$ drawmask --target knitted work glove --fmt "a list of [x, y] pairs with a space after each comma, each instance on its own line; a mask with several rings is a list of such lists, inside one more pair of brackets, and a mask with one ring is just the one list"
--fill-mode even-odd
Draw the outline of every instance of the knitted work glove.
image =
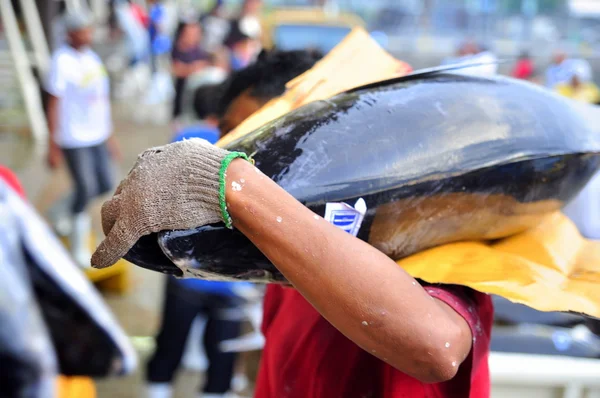
[[225, 172], [230, 162], [237, 157], [248, 159], [244, 153], [230, 152], [212, 145], [201, 139], [188, 140], [146, 150], [138, 158], [136, 163], [125, 179], [119, 185], [112, 199], [106, 202], [102, 208], [102, 226], [106, 237], [94, 253], [91, 260], [92, 266], [98, 268], [110, 266], [119, 260], [142, 236], [164, 230], [187, 229], [222, 221], [229, 227], [232, 225], [225, 206]]

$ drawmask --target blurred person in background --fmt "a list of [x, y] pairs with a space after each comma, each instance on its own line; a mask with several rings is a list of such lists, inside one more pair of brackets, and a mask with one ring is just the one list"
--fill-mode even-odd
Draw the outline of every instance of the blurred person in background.
[[480, 46], [474, 40], [467, 40], [458, 48], [456, 57], [444, 60], [443, 65], [461, 65], [478, 64], [477, 66], [467, 67], [454, 72], [457, 73], [479, 76], [491, 76], [496, 74], [498, 69], [498, 61], [496, 55], [491, 51]]
[[565, 69], [564, 64], [567, 59], [567, 56], [565, 52], [559, 50], [554, 53], [552, 58], [552, 62], [550, 66], [546, 69], [545, 76], [545, 86], [553, 90], [557, 84], [563, 83], [568, 80], [568, 73]]
[[148, 29], [150, 44], [150, 59], [153, 74], [157, 71], [157, 57], [169, 51], [171, 46], [170, 39], [166, 32], [165, 25], [167, 16], [165, 7], [162, 0], [149, 0], [148, 25]]
[[555, 86], [555, 91], [560, 95], [579, 101], [592, 104], [600, 104], [600, 91], [596, 84], [591, 79], [591, 75], [589, 71], [589, 65], [586, 65], [587, 62], [582, 60], [570, 60], [564, 62], [568, 65], [565, 66], [565, 75], [567, 82], [559, 83]]
[[230, 26], [223, 44], [231, 50], [231, 65], [233, 70], [238, 70], [245, 67], [255, 60], [261, 49], [262, 30], [260, 19], [260, 12], [262, 8], [262, 0], [245, 0], [240, 13], [238, 17], [230, 21]]
[[201, 109], [203, 107], [197, 108], [196, 100], [203, 100], [203, 98], [198, 98], [199, 94], [197, 92], [199, 88], [207, 85], [212, 86], [213, 94], [212, 98], [218, 98], [218, 87], [228, 76], [230, 72], [229, 52], [224, 48], [208, 54], [208, 65], [199, 72], [192, 75], [186, 81], [181, 100], [181, 113], [178, 119], [185, 127], [177, 133], [185, 134], [185, 131], [194, 128], [194, 124], [198, 121], [198, 113], [197, 109]]
[[261, 19], [262, 4], [263, 6], [262, 0], [244, 0], [240, 15], [236, 19], [231, 22], [235, 25], [238, 25], [239, 29], [252, 38], [256, 40], [260, 40], [262, 35]]
[[118, 26], [125, 36], [125, 41], [128, 53], [128, 65], [131, 67], [135, 66], [142, 62], [148, 62], [150, 54], [150, 40], [147, 31], [147, 25], [148, 21], [147, 16], [137, 4], [133, 4], [130, 0], [115, 0], [114, 12], [116, 21]]
[[89, 47], [92, 40], [92, 18], [87, 12], [67, 13], [64, 20], [67, 33], [67, 44], [56, 50], [52, 57], [46, 89], [49, 94], [47, 114], [50, 134], [48, 161], [51, 168], [56, 168], [64, 157], [74, 185], [75, 195], [71, 208], [70, 249], [76, 263], [83, 267], [89, 267], [91, 254], [88, 245], [91, 222], [86, 210], [89, 201], [96, 197], [109, 192], [112, 188], [113, 182], [111, 156], [120, 157], [119, 150], [111, 134], [112, 128], [108, 75], [99, 57]]
[[218, 51], [223, 44], [230, 30], [230, 22], [225, 15], [223, 0], [217, 0], [214, 6], [207, 14], [202, 16], [200, 20], [203, 30], [203, 40], [202, 45], [205, 50], [211, 52]]
[[527, 80], [531, 80], [534, 76], [535, 71], [535, 67], [532, 59], [527, 51], [523, 51], [520, 56], [511, 73], [511, 76], [518, 79]]
[[257, 54], [257, 47], [253, 39], [235, 27], [232, 29], [225, 42], [225, 46], [230, 50], [230, 68], [235, 71], [245, 68], [253, 61]]
[[[207, 320], [202, 339], [204, 348], [208, 361], [208, 367], [201, 396], [205, 398], [223, 398], [230, 390], [234, 372], [236, 353], [224, 352], [220, 349], [220, 343], [225, 340], [234, 339], [240, 336], [242, 316], [232, 317], [231, 312], [241, 312], [240, 306], [244, 301], [235, 291], [248, 283], [209, 281], [197, 279], [179, 279], [168, 276], [162, 319], [159, 332], [156, 338], [156, 349], [147, 366], [147, 385], [148, 398], [167, 398], [172, 396], [172, 382], [176, 371], [180, 365], [186, 344], [194, 319], [199, 315]], [[177, 136], [174, 141], [179, 141], [192, 138], [201, 138], [215, 144], [220, 135], [218, 127], [218, 99], [214, 95], [219, 92], [205, 86], [197, 89], [193, 106], [200, 121]]]
[[208, 53], [201, 48], [202, 32], [201, 26], [194, 17], [190, 16], [180, 23], [175, 36], [172, 54], [172, 72], [175, 78], [175, 95], [172, 116], [175, 121], [181, 113], [181, 102], [187, 78], [194, 74], [199, 72], [207, 66], [209, 57]]

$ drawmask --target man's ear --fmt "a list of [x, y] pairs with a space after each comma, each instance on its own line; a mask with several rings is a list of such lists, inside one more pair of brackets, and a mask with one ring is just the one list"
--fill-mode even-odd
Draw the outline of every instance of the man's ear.
[[[270, 51], [265, 49], [262, 49], [260, 53], [258, 54], [257, 59], [258, 61], [262, 61], [268, 58]], [[271, 50], [274, 51], [275, 51], [275, 49]]]

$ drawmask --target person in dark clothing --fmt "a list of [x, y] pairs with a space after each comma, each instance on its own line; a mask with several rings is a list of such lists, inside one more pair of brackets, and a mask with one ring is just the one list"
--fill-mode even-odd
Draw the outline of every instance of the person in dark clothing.
[[175, 95], [173, 109], [173, 117], [174, 119], [181, 114], [181, 99], [184, 91], [186, 79], [193, 74], [198, 72], [208, 65], [209, 54], [201, 49], [200, 45], [202, 37], [202, 32], [200, 24], [196, 21], [188, 21], [180, 23], [176, 33], [174, 45], [172, 53], [172, 72], [175, 78]]
[[178, 280], [169, 276], [167, 283], [160, 330], [156, 338], [156, 350], [147, 366], [148, 398], [170, 398], [172, 391], [172, 382], [176, 371], [180, 364], [192, 324], [197, 315], [203, 315], [207, 320], [203, 338], [203, 345], [209, 363], [201, 396], [207, 398], [221, 397], [229, 391], [237, 353], [224, 352], [219, 348], [222, 341], [239, 337], [241, 329], [241, 321], [236, 319], [227, 319], [227, 313], [236, 310], [243, 301], [232, 289], [232, 282], [219, 282], [188, 280]]

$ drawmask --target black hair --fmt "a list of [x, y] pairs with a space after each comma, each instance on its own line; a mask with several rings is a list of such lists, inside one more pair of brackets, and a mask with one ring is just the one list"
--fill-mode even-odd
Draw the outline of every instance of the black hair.
[[243, 69], [235, 72], [223, 83], [221, 98], [219, 102], [219, 115], [223, 116], [231, 102], [243, 92], [250, 89], [250, 95], [260, 99], [266, 101], [281, 95], [285, 92], [286, 83], [310, 69], [323, 56], [319, 52], [306, 50], [284, 51], [273, 50], [268, 52], [262, 51], [256, 62]]
[[231, 20], [230, 25], [229, 31], [223, 42], [224, 45], [229, 48], [232, 49], [237, 43], [251, 39], [252, 38], [241, 30], [240, 25], [240, 20]]
[[173, 50], [177, 45], [178, 41], [179, 41], [184, 30], [187, 26], [192, 25], [198, 24], [198, 25], [203, 34], [204, 32], [203, 27], [199, 19], [190, 18], [184, 19], [180, 19], [175, 30], [172, 41], [173, 45]]
[[194, 94], [193, 103], [194, 110], [198, 119], [203, 120], [210, 116], [218, 117], [219, 99], [222, 89], [222, 84], [216, 84], [214, 85], [204, 85], [198, 88]]

